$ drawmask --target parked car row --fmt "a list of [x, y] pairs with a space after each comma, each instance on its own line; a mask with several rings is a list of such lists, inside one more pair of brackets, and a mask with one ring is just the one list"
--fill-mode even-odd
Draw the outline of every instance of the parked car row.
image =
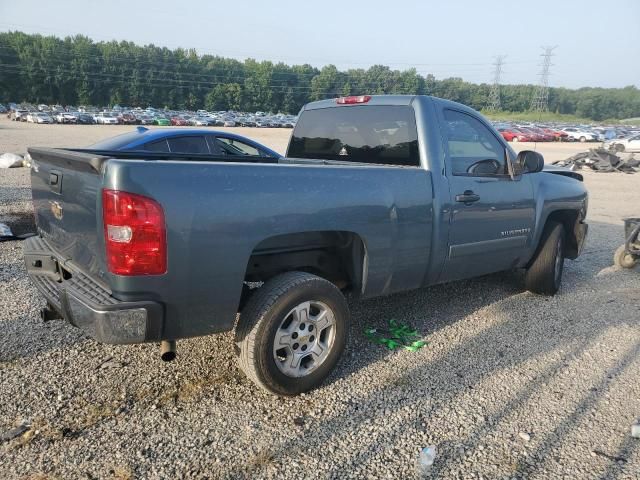
[[591, 126], [571, 125], [527, 124], [510, 124], [497, 122], [493, 124], [507, 142], [537, 142], [560, 141], [599, 142], [605, 142], [617, 139], [622, 139], [631, 135], [640, 134], [640, 132], [628, 127], [610, 126], [595, 127]]
[[201, 127], [216, 126], [233, 127], [237, 126], [248, 127], [293, 128], [297, 120], [296, 116], [281, 114], [268, 114], [264, 112], [251, 113], [227, 111], [209, 112], [204, 110], [192, 111], [162, 110], [149, 107], [145, 109], [115, 106], [109, 109], [83, 106], [78, 107], [70, 106], [56, 106], [19, 104], [10, 103], [8, 108], [3, 106], [0, 113], [7, 113], [9, 119], [16, 121], [31, 121], [35, 123], [84, 124], [123, 125], [190, 126]]

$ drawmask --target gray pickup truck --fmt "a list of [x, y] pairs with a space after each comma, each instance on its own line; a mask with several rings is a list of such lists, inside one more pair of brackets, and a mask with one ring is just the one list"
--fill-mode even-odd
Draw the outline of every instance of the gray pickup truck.
[[240, 366], [256, 384], [278, 395], [294, 395], [316, 387], [336, 365], [348, 339], [349, 313], [345, 296], [368, 298], [511, 269], [525, 269], [525, 288], [538, 294], [554, 295], [560, 286], [565, 258], [574, 259], [580, 254], [586, 235], [587, 192], [578, 173], [559, 169], [547, 170], [540, 154], [530, 151], [515, 153], [479, 113], [462, 105], [428, 96], [358, 96], [313, 102], [303, 107], [284, 158], [96, 150], [31, 148], [33, 198], [39, 235], [25, 241], [25, 262], [31, 279], [47, 301], [43, 319], [63, 318], [103, 343], [161, 342], [163, 358], [173, 359], [178, 339], [234, 330]]

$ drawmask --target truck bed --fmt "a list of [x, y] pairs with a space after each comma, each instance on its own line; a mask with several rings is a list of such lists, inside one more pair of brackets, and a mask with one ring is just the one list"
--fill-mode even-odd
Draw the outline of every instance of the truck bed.
[[[201, 335], [229, 330], [233, 327], [250, 261], [254, 252], [284, 244], [281, 239], [302, 233], [344, 232], [359, 239], [366, 250], [366, 283], [358, 293], [366, 297], [415, 288], [436, 277], [440, 266], [430, 263], [433, 228], [433, 189], [430, 172], [418, 167], [379, 166], [324, 160], [297, 160], [243, 159], [211, 156], [32, 148], [32, 182], [38, 232], [70, 272], [77, 271], [101, 286], [116, 300], [122, 302], [161, 300], [164, 311], [161, 330], [145, 337], [145, 341]], [[101, 189], [121, 190], [153, 198], [163, 207], [166, 221], [168, 268], [165, 275], [125, 276], [111, 274], [106, 267], [101, 199]], [[61, 179], [60, 192], [52, 183], [52, 173]], [[58, 206], [62, 209], [62, 218], [55, 218]]]

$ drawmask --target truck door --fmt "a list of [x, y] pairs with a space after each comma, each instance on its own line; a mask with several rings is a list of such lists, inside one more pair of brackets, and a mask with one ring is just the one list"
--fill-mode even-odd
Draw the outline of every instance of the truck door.
[[509, 269], [518, 264], [525, 253], [531, 240], [535, 219], [535, 206], [531, 181], [529, 175], [518, 175], [513, 178], [509, 175], [509, 168], [505, 145], [481, 118], [466, 112], [446, 108], [441, 111], [446, 157], [446, 175], [448, 180], [451, 205], [448, 254], [440, 280], [447, 281], [476, 276]]

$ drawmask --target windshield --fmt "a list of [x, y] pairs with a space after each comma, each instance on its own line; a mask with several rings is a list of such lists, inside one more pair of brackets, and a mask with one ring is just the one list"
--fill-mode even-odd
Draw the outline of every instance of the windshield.
[[419, 166], [419, 158], [416, 123], [413, 108], [406, 106], [348, 106], [304, 111], [297, 124], [288, 149], [288, 156], [295, 158], [321, 159], [390, 165]]

